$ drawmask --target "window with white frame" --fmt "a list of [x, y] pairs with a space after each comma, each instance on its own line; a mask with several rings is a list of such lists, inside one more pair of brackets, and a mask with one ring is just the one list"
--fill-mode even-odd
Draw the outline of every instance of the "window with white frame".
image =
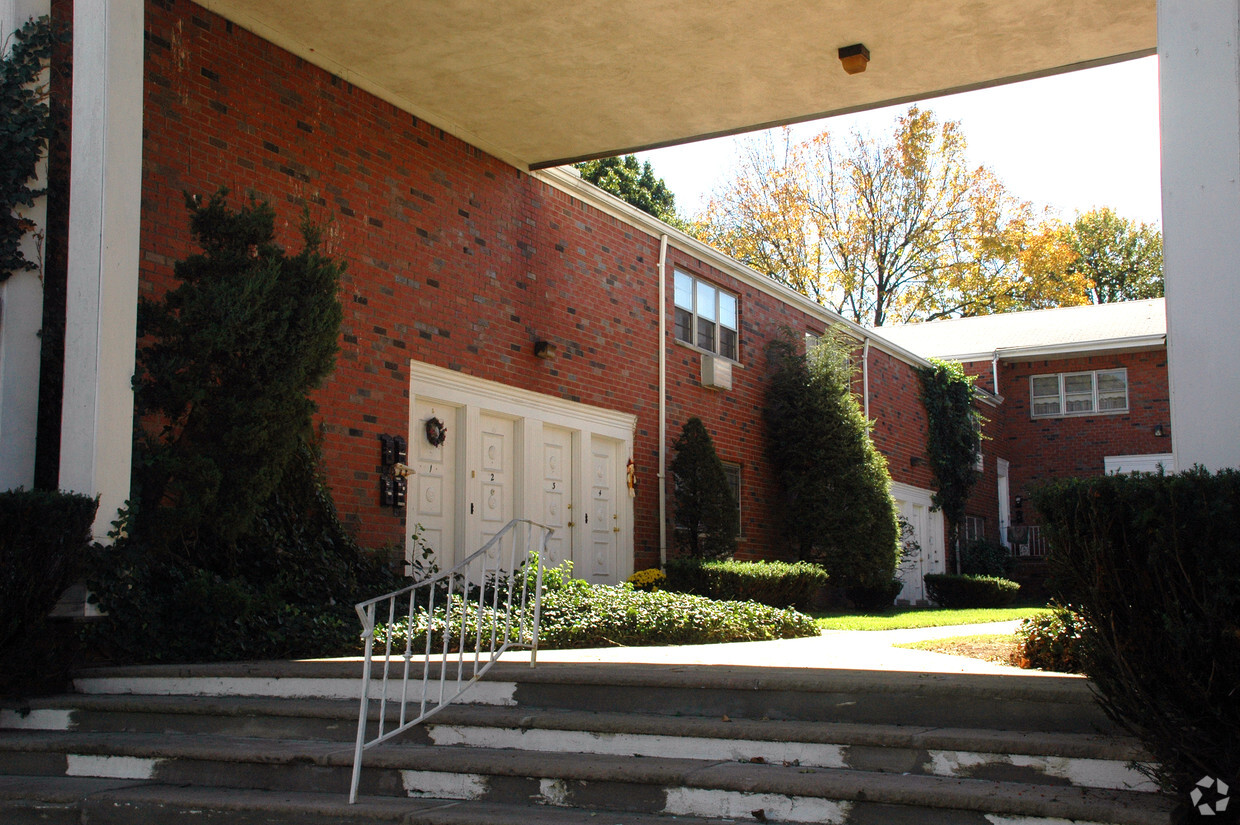
[[674, 275], [674, 320], [675, 336], [682, 341], [732, 360], [738, 360], [738, 301], [736, 296], [679, 270]]
[[981, 541], [986, 539], [986, 518], [978, 516], [966, 515], [964, 525], [965, 531], [965, 539], [968, 544], [977, 541]]
[[1103, 413], [1121, 413], [1129, 410], [1127, 377], [1126, 368], [1085, 372], [1031, 376], [1031, 414], [1032, 418], [1057, 417]]

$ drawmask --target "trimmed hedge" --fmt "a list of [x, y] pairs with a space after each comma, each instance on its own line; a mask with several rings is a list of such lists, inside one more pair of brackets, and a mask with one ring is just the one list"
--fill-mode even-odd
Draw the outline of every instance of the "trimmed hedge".
[[987, 541], [983, 539], [967, 543], [960, 549], [960, 569], [963, 574], [970, 575], [1008, 577], [1014, 568], [1014, 560], [1009, 550], [1000, 543]]
[[1019, 583], [998, 577], [943, 574], [927, 574], [923, 577], [930, 598], [941, 607], [954, 608], [1002, 607], [1011, 604], [1015, 599], [1020, 589]]
[[825, 569], [819, 565], [807, 562], [788, 563], [779, 561], [704, 561], [686, 558], [668, 560], [666, 567], [667, 581], [664, 586], [666, 590], [700, 595], [719, 600], [752, 601], [778, 608], [795, 607], [807, 610], [817, 590], [827, 582], [828, 575]]
[[50, 663], [52, 653], [48, 644], [47, 615], [65, 589], [76, 579], [91, 536], [97, 505], [97, 500], [82, 495], [44, 491], [19, 490], [0, 493], [0, 693], [31, 687]]
[[1079, 615], [1063, 608], [1054, 608], [1049, 612], [1022, 620], [1016, 631], [1017, 640], [1016, 663], [1019, 667], [1066, 673], [1082, 673], [1082, 666], [1085, 626]]
[[1240, 472], [1227, 469], [1215, 475], [1198, 468], [1176, 475], [1120, 475], [1060, 481], [1031, 492], [1052, 544], [1048, 564], [1060, 600], [1079, 612], [1085, 622], [1083, 666], [1108, 714], [1142, 739], [1157, 765], [1152, 776], [1184, 805], [1195, 782], [1206, 775], [1240, 788], [1240, 566]]

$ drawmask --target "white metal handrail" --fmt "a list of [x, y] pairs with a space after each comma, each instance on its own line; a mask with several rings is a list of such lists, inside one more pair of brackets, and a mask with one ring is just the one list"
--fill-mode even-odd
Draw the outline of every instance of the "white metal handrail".
[[[403, 733], [456, 700], [483, 676], [504, 651], [516, 647], [529, 647], [531, 668], [536, 664], [543, 575], [542, 557], [552, 529], [525, 519], [513, 519], [481, 548], [450, 569], [386, 595], [358, 603], [356, 609], [362, 624], [365, 649], [359, 718], [349, 804], [356, 803], [364, 751]], [[378, 614], [388, 616], [381, 630], [383, 644], [377, 733], [370, 739], [366, 737]], [[409, 687], [419, 681], [412, 659], [421, 658], [420, 694], [411, 697]], [[399, 703], [399, 716], [390, 730], [387, 719], [389, 702]], [[431, 659], [439, 659], [438, 679], [431, 678]], [[403, 651], [393, 651], [395, 638], [404, 635]], [[471, 633], [468, 623], [472, 615], [475, 625]], [[434, 638], [438, 630], [442, 638], [437, 644]], [[416, 635], [420, 652], [413, 650]], [[416, 717], [408, 717], [416, 704]], [[472, 656], [465, 655], [472, 642]], [[531, 594], [531, 563], [534, 581]], [[393, 665], [394, 657], [404, 662]]]

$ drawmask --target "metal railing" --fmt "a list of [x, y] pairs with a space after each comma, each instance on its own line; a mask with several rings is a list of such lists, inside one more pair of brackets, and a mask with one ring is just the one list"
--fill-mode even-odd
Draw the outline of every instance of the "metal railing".
[[[536, 664], [543, 573], [542, 560], [551, 529], [524, 519], [513, 519], [481, 548], [449, 570], [390, 593], [355, 605], [362, 624], [365, 652], [355, 755], [349, 802], [356, 803], [364, 751], [403, 733], [456, 700], [482, 677], [503, 652], [514, 647], [531, 648], [530, 667]], [[375, 658], [382, 658], [377, 731], [370, 739], [366, 738]], [[389, 705], [399, 705], [399, 712], [389, 728]], [[438, 661], [438, 675], [432, 675], [432, 659]], [[376, 640], [382, 644], [382, 651], [375, 653]]]
[[1008, 535], [1010, 547], [1010, 554], [1015, 557], [1045, 558], [1049, 550], [1049, 542], [1043, 534], [1041, 525], [1021, 525], [1008, 527]]

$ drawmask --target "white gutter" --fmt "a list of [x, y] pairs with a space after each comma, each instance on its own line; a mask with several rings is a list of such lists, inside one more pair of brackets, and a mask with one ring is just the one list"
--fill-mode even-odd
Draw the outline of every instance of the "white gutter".
[[1000, 394], [998, 379], [998, 371], [999, 351], [995, 350], [992, 359], [992, 386], [993, 392], [996, 396]]
[[666, 484], [665, 480], [666, 464], [666, 418], [667, 412], [666, 399], [667, 395], [666, 388], [666, 261], [668, 245], [668, 234], [662, 233], [660, 239], [660, 248], [658, 269], [659, 285], [659, 313], [658, 355], [659, 375], [658, 383], [659, 399], [658, 411], [659, 421], [658, 433], [659, 443], [658, 486], [659, 546], [660, 568], [666, 567], [667, 553]]
[[864, 339], [863, 350], [862, 377], [863, 377], [863, 396], [864, 416], [866, 421], [870, 422], [870, 405], [869, 382], [868, 357], [871, 341], [868, 336]]

